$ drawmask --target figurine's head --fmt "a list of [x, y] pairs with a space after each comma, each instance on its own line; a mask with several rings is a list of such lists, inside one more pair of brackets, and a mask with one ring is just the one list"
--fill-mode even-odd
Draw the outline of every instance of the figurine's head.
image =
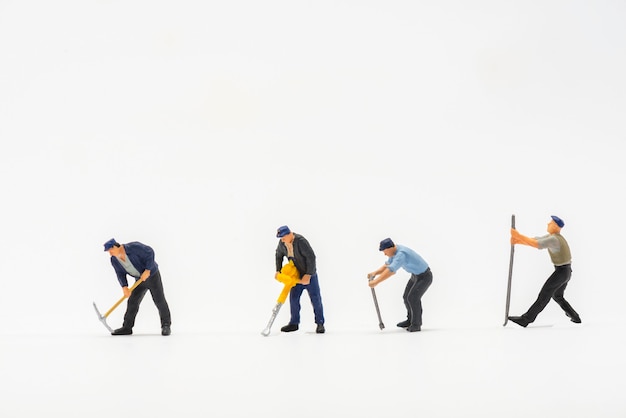
[[276, 237], [279, 238], [281, 242], [286, 243], [290, 243], [292, 242], [294, 238], [294, 234], [293, 233], [287, 225], [283, 225], [277, 229], [277, 232]]
[[379, 247], [379, 251], [382, 251], [384, 255], [389, 257], [391, 256], [395, 253], [396, 249], [394, 242], [389, 238], [385, 238], [380, 242]]
[[121, 249], [121, 245], [113, 238], [104, 243], [104, 251], [108, 251], [111, 256], [116, 256], [120, 253]]
[[552, 234], [560, 232], [561, 229], [564, 225], [564, 221], [560, 218], [556, 216], [552, 215], [551, 218], [552, 219], [548, 224], [547, 228], [548, 232]]

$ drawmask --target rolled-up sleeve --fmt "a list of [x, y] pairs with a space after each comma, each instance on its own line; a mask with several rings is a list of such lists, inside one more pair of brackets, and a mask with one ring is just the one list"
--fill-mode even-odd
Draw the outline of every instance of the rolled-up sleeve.
[[391, 272], [396, 273], [398, 269], [402, 267], [403, 266], [405, 262], [406, 256], [404, 253], [398, 252], [394, 257], [390, 259], [388, 264], [387, 267]]
[[543, 249], [547, 248], [555, 252], [560, 251], [560, 241], [556, 236], [552, 235], [540, 237], [536, 238], [538, 245], [538, 249]]

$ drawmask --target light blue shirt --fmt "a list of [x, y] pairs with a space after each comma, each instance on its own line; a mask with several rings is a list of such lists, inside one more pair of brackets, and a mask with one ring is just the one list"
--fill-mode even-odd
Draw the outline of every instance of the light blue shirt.
[[391, 272], [396, 273], [399, 268], [402, 268], [412, 274], [418, 275], [425, 272], [429, 266], [421, 256], [411, 249], [405, 246], [396, 244], [396, 253], [391, 257], [389, 257], [386, 263], [387, 267]]

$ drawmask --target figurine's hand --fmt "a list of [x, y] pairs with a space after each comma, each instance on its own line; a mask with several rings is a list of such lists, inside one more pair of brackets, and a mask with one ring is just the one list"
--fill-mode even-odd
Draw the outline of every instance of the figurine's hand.
[[517, 229], [511, 228], [510, 233], [511, 233], [511, 237], [510, 241], [512, 245], [518, 244], [518, 243], [522, 242], [520, 238], [521, 234], [516, 230]]
[[123, 292], [124, 298], [128, 298], [130, 296], [131, 292], [127, 286], [125, 286], [122, 288]]

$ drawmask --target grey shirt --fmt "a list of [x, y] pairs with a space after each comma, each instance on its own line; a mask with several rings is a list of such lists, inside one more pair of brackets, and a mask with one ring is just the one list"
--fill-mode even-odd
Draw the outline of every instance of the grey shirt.
[[569, 247], [565, 239], [559, 234], [551, 234], [540, 237], [536, 237], [539, 249], [548, 249], [552, 261], [555, 266], [559, 266], [571, 264], [571, 255]]
[[141, 274], [130, 261], [129, 257], [127, 255], [124, 262], [120, 257], [116, 257], [119, 262], [123, 267], [126, 271], [127, 273], [133, 277], [138, 278], [142, 275]]

